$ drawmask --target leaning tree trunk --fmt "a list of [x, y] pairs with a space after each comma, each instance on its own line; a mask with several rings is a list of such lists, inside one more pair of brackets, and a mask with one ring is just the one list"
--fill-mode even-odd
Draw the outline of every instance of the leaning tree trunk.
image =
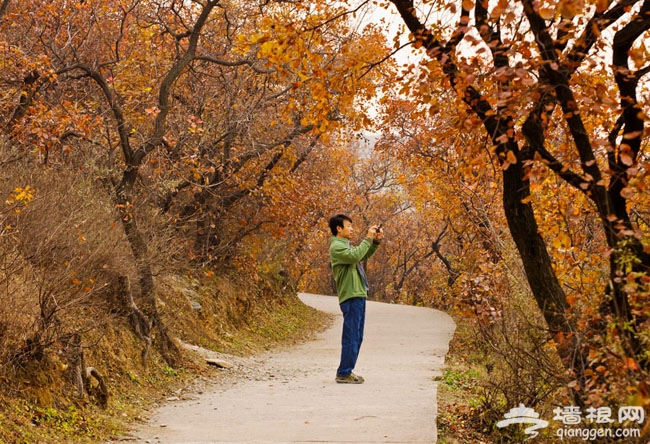
[[203, 5], [202, 10], [188, 36], [188, 45], [186, 50], [170, 69], [161, 82], [158, 97], [158, 109], [152, 134], [139, 149], [135, 150], [130, 146], [127, 124], [115, 95], [103, 78], [96, 79], [104, 91], [116, 119], [126, 166], [121, 181], [116, 187], [116, 197], [122, 218], [123, 227], [134, 257], [139, 278], [143, 311], [150, 321], [152, 327], [158, 328], [160, 335], [160, 352], [171, 367], [174, 363], [173, 355], [177, 349], [166, 328], [158, 311], [155, 300], [153, 275], [150, 264], [147, 245], [137, 225], [136, 217], [129, 207], [133, 201], [133, 191], [139, 169], [147, 155], [163, 145], [167, 118], [171, 108], [171, 93], [174, 85], [188, 65], [194, 60], [202, 30], [207, 22], [212, 10], [217, 6], [219, 0], [209, 0]]
[[116, 199], [123, 228], [134, 258], [140, 290], [140, 306], [136, 305], [129, 292], [129, 312], [135, 321], [132, 326], [137, 335], [145, 342], [145, 348], [142, 354], [143, 363], [146, 367], [152, 337], [151, 332], [154, 327], [158, 328], [160, 335], [160, 352], [169, 366], [173, 366], [175, 362], [175, 356], [178, 351], [177, 347], [168, 332], [158, 310], [155, 298], [155, 289], [153, 275], [149, 257], [148, 246], [138, 226], [136, 217], [131, 206], [134, 185], [138, 170], [134, 168], [127, 168], [124, 173], [122, 181], [116, 186]]
[[569, 319], [567, 312], [569, 306], [566, 300], [566, 295], [557, 278], [545, 242], [540, 234], [532, 205], [528, 203], [530, 191], [528, 181], [523, 179], [524, 176], [520, 161], [516, 164], [510, 165], [503, 173], [503, 206], [509, 229], [519, 254], [532, 292], [538, 306], [548, 326], [549, 332], [557, 343], [559, 355], [565, 367], [572, 371], [580, 387], [584, 387], [584, 373], [586, 362], [575, 326]]

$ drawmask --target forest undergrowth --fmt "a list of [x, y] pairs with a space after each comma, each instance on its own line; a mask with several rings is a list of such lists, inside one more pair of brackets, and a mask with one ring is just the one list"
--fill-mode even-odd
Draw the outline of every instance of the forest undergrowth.
[[[631, 443], [646, 444], [648, 439], [629, 437], [623, 438], [600, 437], [585, 439], [585, 435], [559, 437], [558, 430], [570, 428], [554, 417], [556, 408], [571, 404], [566, 395], [562, 377], [547, 368], [536, 367], [529, 362], [518, 367], [515, 363], [522, 355], [535, 356], [535, 360], [545, 353], [522, 353], [523, 349], [498, 348], [504, 344], [488, 341], [484, 330], [474, 317], [467, 317], [455, 311], [454, 316], [457, 327], [448, 352], [442, 374], [435, 378], [438, 384], [437, 395], [437, 427], [439, 444], [512, 444], [527, 441], [545, 443]], [[533, 424], [527, 423], [501, 428], [497, 425], [519, 401], [533, 408], [548, 425], [536, 431], [540, 434], [535, 437], [525, 430]], [[585, 419], [581, 425], [572, 427], [589, 429]], [[518, 345], [531, 344], [529, 336]], [[606, 428], [601, 424], [593, 424], [592, 428]]]

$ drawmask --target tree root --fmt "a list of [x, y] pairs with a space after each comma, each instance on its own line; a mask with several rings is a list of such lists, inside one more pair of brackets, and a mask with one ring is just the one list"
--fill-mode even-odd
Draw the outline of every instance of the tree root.
[[85, 378], [88, 381], [92, 376], [98, 383], [97, 389], [92, 389], [89, 383], [87, 386], [89, 394], [94, 395], [97, 399], [101, 407], [106, 408], [108, 403], [109, 393], [107, 386], [103, 377], [94, 367], [86, 367]]
[[141, 354], [142, 363], [145, 368], [147, 367], [148, 358], [152, 342], [151, 335], [152, 324], [144, 313], [139, 308], [136, 304], [132, 295], [129, 282], [127, 276], [120, 276], [118, 283], [118, 293], [124, 306], [127, 310], [128, 315], [131, 326], [136, 335], [146, 344]]
[[[89, 396], [95, 397], [102, 408], [106, 408], [108, 404], [109, 392], [104, 378], [98, 370], [90, 366], [86, 367], [82, 344], [81, 334], [75, 333], [69, 340], [64, 342], [68, 348], [71, 378], [76, 390], [78, 398], [82, 400], [87, 392]], [[97, 388], [92, 387], [89, 379], [94, 378], [98, 384]]]

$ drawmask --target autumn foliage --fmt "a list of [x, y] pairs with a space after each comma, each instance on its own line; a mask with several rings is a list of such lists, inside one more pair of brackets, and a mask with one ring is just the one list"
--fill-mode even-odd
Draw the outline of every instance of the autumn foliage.
[[[623, 403], [648, 406], [648, 278], [646, 156], [647, 84], [644, 80], [648, 72], [647, 39], [650, 26], [649, 2], [447, 2], [443, 4], [392, 0], [423, 59], [410, 84], [405, 84], [401, 93], [413, 93], [411, 112], [433, 122], [446, 118], [448, 125], [422, 136], [420, 132], [398, 133], [401, 141], [409, 141], [411, 156], [457, 164], [466, 183], [485, 197], [490, 195], [497, 180], [508, 230], [520, 258], [527, 283], [544, 320], [547, 334], [565, 369], [570, 398], [581, 406]], [[482, 138], [458, 151], [458, 132], [477, 135]], [[450, 113], [435, 90], [451, 91], [455, 109]], [[487, 173], [492, 180], [482, 182]]]
[[[491, 406], [497, 414], [522, 401], [531, 407], [567, 398], [580, 405], [649, 405], [649, 283], [647, 138], [649, 1], [352, 1], [89, 0], [65, 2], [4, 0], [0, 7], [1, 98], [0, 103], [0, 190], [4, 203], [0, 210], [1, 302], [12, 309], [0, 313], [0, 379], [18, 367], [84, 346], [99, 329], [118, 328], [140, 344], [143, 367], [156, 355], [171, 367], [178, 365], [177, 330], [159, 293], [169, 275], [204, 279], [232, 272], [259, 289], [273, 281], [285, 289], [333, 292], [327, 257], [327, 219], [336, 212], [350, 213], [360, 231], [374, 223], [383, 222], [386, 238], [381, 253], [366, 264], [374, 298], [388, 302], [425, 305], [452, 311], [474, 325], [486, 344], [494, 345], [485, 362], [504, 364], [494, 382], [501, 397]], [[512, 373], [525, 375], [527, 391], [513, 384]]]
[[[12, 376], [43, 370], [59, 372], [63, 367], [71, 389], [76, 386], [82, 398], [90, 383], [82, 368], [82, 356], [102, 359], [106, 337], [132, 337], [141, 352], [131, 358], [145, 368], [160, 359], [171, 368], [178, 366], [181, 353], [176, 339], [191, 334], [180, 327], [201, 313], [192, 312], [185, 292], [170, 295], [168, 282], [222, 279], [232, 274], [247, 291], [228, 308], [217, 288], [205, 306], [223, 306], [223, 321], [251, 315], [259, 294], [270, 300], [293, 288], [308, 268], [296, 260], [299, 254], [321, 255], [306, 242], [340, 203], [335, 192], [322, 199], [323, 189], [335, 189], [346, 180], [344, 168], [352, 155], [345, 148], [368, 119], [362, 101], [374, 97], [376, 80], [390, 71], [390, 63], [372, 71], [368, 68], [384, 50], [384, 36], [371, 25], [356, 28], [343, 7], [333, 3], [185, 1], [87, 1], [2, 2], [0, 32], [2, 101], [0, 105], [2, 184], [1, 234], [2, 276], [0, 327], [0, 377], [10, 379], [19, 393], [21, 383]], [[108, 360], [103, 368], [97, 362], [89, 363], [106, 374], [113, 365]], [[50, 405], [54, 400], [43, 396], [38, 402]], [[362, 45], [360, 32], [371, 36]]]

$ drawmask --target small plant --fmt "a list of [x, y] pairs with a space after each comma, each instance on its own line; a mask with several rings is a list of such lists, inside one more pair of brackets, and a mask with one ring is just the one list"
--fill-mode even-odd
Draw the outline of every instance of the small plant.
[[128, 372], [127, 375], [129, 379], [130, 380], [135, 383], [139, 385], [140, 385], [140, 383], [139, 379], [137, 375], [130, 372]]
[[163, 369], [163, 373], [167, 376], [176, 377], [178, 376], [178, 372], [176, 370], [169, 366], [165, 366]]
[[456, 369], [450, 368], [445, 369], [441, 378], [442, 382], [446, 385], [453, 390], [458, 390], [470, 386], [475, 385], [471, 383], [476, 380], [480, 376], [480, 372], [474, 369], [470, 369], [465, 371], [460, 371]]

